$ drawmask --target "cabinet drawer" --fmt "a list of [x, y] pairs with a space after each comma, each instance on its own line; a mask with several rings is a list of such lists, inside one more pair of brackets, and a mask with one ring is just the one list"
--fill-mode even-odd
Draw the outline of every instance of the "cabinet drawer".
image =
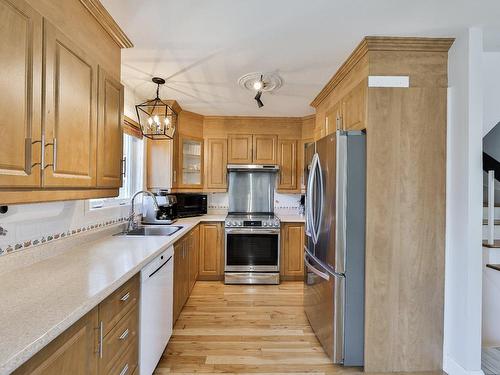
[[138, 305], [136, 304], [128, 314], [121, 320], [119, 322], [103, 340], [103, 356], [100, 363], [100, 373], [106, 374], [109, 373], [114, 364], [123, 354], [131, 344], [137, 342], [138, 321]]
[[99, 318], [103, 325], [103, 336], [106, 336], [120, 320], [132, 307], [136, 306], [139, 296], [139, 275], [136, 275], [123, 285], [99, 305]]
[[107, 375], [133, 375], [138, 365], [138, 342], [136, 338], [131, 344], [126, 351], [119, 359], [111, 369], [109, 372], [105, 373]]

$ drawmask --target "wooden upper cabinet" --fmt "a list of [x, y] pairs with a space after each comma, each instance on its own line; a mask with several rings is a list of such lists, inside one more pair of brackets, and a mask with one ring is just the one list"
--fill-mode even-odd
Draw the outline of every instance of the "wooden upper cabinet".
[[123, 133], [122, 128], [124, 100], [124, 88], [122, 84], [107, 74], [105, 70], [99, 67], [99, 73], [98, 135], [97, 164], [97, 187], [109, 187], [120, 188], [122, 180], [122, 157], [123, 153], [122, 148]]
[[228, 164], [251, 164], [253, 161], [253, 155], [252, 151], [253, 143], [253, 136], [250, 134], [229, 134], [228, 137]]
[[365, 80], [359, 84], [351, 91], [346, 95], [342, 101], [343, 108], [342, 109], [343, 114], [342, 117], [342, 130], [362, 130], [366, 128], [367, 94], [367, 82]]
[[202, 138], [192, 137], [188, 137], [183, 135], [179, 135], [178, 140], [179, 144], [177, 158], [178, 162], [178, 166], [175, 171], [174, 182], [176, 182], [176, 187], [182, 188], [203, 189], [203, 184], [204, 156], [203, 149], [204, 142]]
[[277, 160], [277, 149], [278, 137], [275, 135], [253, 135], [253, 163], [260, 164], [276, 164]]
[[227, 189], [227, 139], [208, 139], [206, 142], [207, 151], [206, 149], [206, 187], [209, 189]]
[[44, 186], [53, 187], [96, 187], [97, 93], [97, 64], [81, 49], [48, 21], [44, 20], [45, 57], [45, 153]]
[[13, 373], [15, 375], [26, 375], [30, 374], [45, 375], [61, 374], [84, 375], [92, 375], [97, 374], [98, 362], [98, 340], [97, 335], [98, 329], [98, 319], [97, 308], [95, 308], [59, 336]]
[[0, 71], [2, 76], [0, 83], [0, 136], [2, 143], [0, 150], [0, 187], [39, 187], [41, 183], [41, 122], [42, 34], [42, 17], [23, 0], [0, 0]]
[[338, 130], [343, 130], [343, 120], [342, 115], [343, 117], [342, 111], [343, 105], [342, 101], [338, 101], [326, 114], [325, 123], [325, 132], [324, 136], [334, 133]]
[[280, 170], [279, 173], [278, 190], [298, 190], [297, 171], [297, 140], [281, 140], [281, 138], [278, 142], [278, 158]]

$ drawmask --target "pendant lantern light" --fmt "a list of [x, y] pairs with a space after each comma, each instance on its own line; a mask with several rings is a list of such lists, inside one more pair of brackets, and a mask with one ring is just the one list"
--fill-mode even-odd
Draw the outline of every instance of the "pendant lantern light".
[[140, 104], [136, 105], [136, 111], [143, 136], [155, 140], [169, 140], [173, 139], [177, 122], [177, 114], [169, 104], [159, 98], [159, 93], [160, 85], [165, 84], [165, 80], [158, 77], [153, 77], [151, 81], [157, 85], [156, 98], [144, 102]]

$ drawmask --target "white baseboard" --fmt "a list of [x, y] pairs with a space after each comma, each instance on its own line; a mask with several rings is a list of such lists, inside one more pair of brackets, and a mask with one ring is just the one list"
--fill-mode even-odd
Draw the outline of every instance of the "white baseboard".
[[443, 366], [443, 370], [449, 375], [484, 375], [484, 372], [481, 370], [467, 370], [460, 365], [453, 359], [448, 356], [445, 356]]

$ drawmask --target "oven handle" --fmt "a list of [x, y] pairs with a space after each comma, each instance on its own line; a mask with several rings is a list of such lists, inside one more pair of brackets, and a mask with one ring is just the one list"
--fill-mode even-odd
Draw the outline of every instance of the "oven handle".
[[280, 234], [280, 229], [261, 229], [249, 228], [247, 229], [225, 229], [225, 232], [229, 234]]

